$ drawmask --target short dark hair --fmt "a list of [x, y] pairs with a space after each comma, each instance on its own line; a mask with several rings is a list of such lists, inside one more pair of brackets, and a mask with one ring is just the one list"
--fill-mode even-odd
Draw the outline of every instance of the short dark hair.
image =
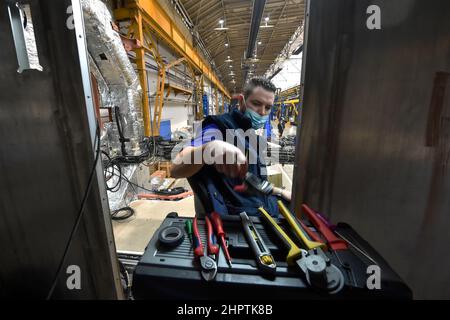
[[276, 88], [274, 84], [268, 79], [263, 77], [255, 77], [250, 80], [248, 84], [245, 85], [244, 90], [244, 98], [246, 99], [252, 94], [253, 90], [257, 87], [261, 87], [266, 90], [271, 92], [276, 93]]

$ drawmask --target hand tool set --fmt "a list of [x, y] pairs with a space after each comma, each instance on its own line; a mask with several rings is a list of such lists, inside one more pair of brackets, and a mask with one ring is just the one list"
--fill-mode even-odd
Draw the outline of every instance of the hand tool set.
[[[169, 291], [175, 296], [196, 283], [195, 295], [185, 296], [191, 298], [210, 298], [210, 290], [219, 290], [221, 297], [233, 298], [249, 296], [263, 297], [264, 288], [270, 289], [275, 298], [301, 297], [305, 298], [334, 295], [341, 297], [366, 295], [368, 297], [378, 294], [384, 297], [394, 297], [409, 298], [411, 294], [410, 290], [380, 256], [360, 237], [347, 225], [340, 223], [334, 226], [325, 218], [306, 205], [302, 205], [302, 219], [297, 219], [280, 199], [278, 206], [281, 217], [275, 220], [263, 207], [259, 208], [260, 216], [248, 216], [246, 212], [242, 212], [237, 216], [222, 216], [216, 212], [212, 212], [203, 218], [183, 218], [170, 214], [163, 223], [157, 235], [151, 240], [135, 270], [133, 290], [136, 297], [149, 298], [158, 292], [163, 296]], [[375, 264], [382, 268], [387, 290], [374, 292], [366, 288], [367, 267]], [[171, 290], [169, 284], [182, 291]], [[202, 281], [202, 285], [195, 281]]]
[[[168, 298], [191, 299], [238, 299], [251, 297], [255, 299], [304, 299], [333, 297], [346, 298], [411, 298], [411, 291], [379, 254], [347, 224], [338, 223], [333, 231], [328, 226], [326, 222], [319, 218], [316, 212], [305, 205], [302, 210], [302, 219], [296, 219], [282, 203], [278, 203], [281, 215], [279, 219], [271, 217], [262, 207], [259, 216], [250, 216], [244, 212], [238, 215], [221, 216], [217, 213], [213, 212], [203, 218], [192, 219], [171, 214], [166, 217], [157, 233], [153, 236], [136, 266], [133, 275], [133, 294], [136, 299]], [[381, 290], [371, 290], [367, 287], [367, 268], [375, 264], [381, 268]], [[179, 230], [184, 233], [184, 239], [177, 245], [168, 244], [158, 238], [160, 234], [165, 238], [178, 238]]]
[[[295, 218], [280, 199], [278, 206], [281, 214], [287, 223], [294, 238], [290, 237], [282, 227], [269, 215], [263, 207], [259, 209], [263, 218], [288, 249], [286, 261], [289, 266], [297, 266], [306, 283], [312, 288], [332, 294], [339, 292], [345, 286], [344, 270], [352, 281], [356, 283], [354, 275], [346, 262], [346, 258], [339, 255], [340, 251], [348, 250], [348, 243], [333, 232], [326, 221], [305, 204], [301, 207], [307, 219], [311, 222], [315, 229], [315, 232], [303, 222]], [[207, 281], [213, 280], [216, 276], [218, 269], [216, 259], [220, 249], [216, 239], [219, 239], [226, 260], [230, 268], [232, 267], [231, 258], [226, 240], [226, 235], [220, 215], [216, 212], [212, 212], [209, 216], [206, 216], [204, 225], [206, 237], [206, 247], [200, 233], [200, 225], [197, 218], [185, 221], [185, 230], [192, 244], [195, 259], [200, 262], [202, 278]], [[258, 268], [262, 274], [276, 276], [277, 265], [273, 256], [256, 227], [246, 213], [242, 212], [240, 216], [245, 237], [253, 253]], [[181, 229], [176, 227], [168, 227], [160, 231], [160, 243], [168, 245], [177, 245], [181, 243], [179, 234]], [[335, 254], [341, 269], [332, 262], [330, 256], [331, 252]], [[266, 188], [259, 183], [255, 183], [257, 189]], [[175, 239], [168, 238], [171, 233]]]
[[[343, 271], [347, 273], [347, 277], [356, 284], [355, 278], [344, 257], [339, 256], [338, 252], [348, 250], [348, 245], [346, 241], [336, 235], [329, 227], [326, 221], [306, 205], [301, 206], [307, 219], [311, 222], [315, 229], [315, 232], [303, 222], [295, 218], [280, 199], [278, 206], [281, 214], [289, 226], [290, 233], [294, 235], [294, 238], [290, 237], [282, 227], [268, 214], [264, 208], [260, 208], [261, 215], [288, 250], [285, 260], [289, 266], [297, 266], [306, 283], [312, 288], [331, 294], [339, 292], [345, 286], [345, 279]], [[216, 212], [212, 212], [209, 216], [205, 216], [205, 225], [200, 225], [206, 229], [206, 247], [200, 235], [200, 226], [196, 217], [193, 221], [186, 220], [185, 225], [186, 233], [191, 240], [195, 257], [200, 263], [202, 278], [207, 281], [214, 280], [218, 270], [216, 258], [220, 250], [216, 240], [219, 239], [225, 258], [230, 268], [232, 267], [231, 258], [226, 240], [226, 235], [220, 215]], [[257, 267], [262, 274], [276, 276], [277, 264], [270, 250], [252, 221], [244, 211], [240, 216], [245, 238], [254, 255]], [[341, 268], [331, 261], [330, 254], [336, 254], [337, 262]]]

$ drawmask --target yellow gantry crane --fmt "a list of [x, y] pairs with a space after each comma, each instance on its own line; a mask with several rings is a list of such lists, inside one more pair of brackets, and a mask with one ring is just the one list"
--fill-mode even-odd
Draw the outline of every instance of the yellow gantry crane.
[[[278, 107], [276, 117], [279, 122], [283, 115], [285, 118], [294, 117], [294, 119], [298, 119], [300, 105], [300, 101], [299, 99], [301, 87], [302, 86], [298, 85], [287, 89], [286, 90], [277, 92], [275, 105]], [[285, 114], [282, 114], [284, 105], [284, 110]]]
[[[230, 94], [217, 77], [210, 66], [185, 37], [168, 13], [161, 7], [157, 0], [127, 0], [125, 6], [115, 10], [114, 14], [117, 21], [130, 21], [127, 37], [136, 40], [137, 44], [133, 49], [136, 53], [136, 63], [143, 92], [143, 115], [145, 136], [158, 136], [164, 102], [164, 94], [166, 86], [170, 91], [170, 87], [166, 83], [166, 72], [172, 67], [181, 63], [186, 63], [193, 77], [197, 104], [196, 117], [199, 121], [203, 116], [202, 99], [204, 78], [207, 78], [216, 89], [216, 96], [219, 90], [223, 97], [230, 99]], [[158, 77], [153, 120], [150, 115], [146, 63], [145, 57], [147, 53], [151, 54], [158, 65]], [[154, 35], [161, 39], [178, 54], [181, 58], [167, 64], [162, 59], [153, 36]]]

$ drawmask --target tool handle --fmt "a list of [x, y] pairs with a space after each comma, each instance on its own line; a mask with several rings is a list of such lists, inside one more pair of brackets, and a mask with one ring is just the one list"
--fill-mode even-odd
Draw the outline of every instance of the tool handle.
[[262, 214], [265, 219], [269, 224], [280, 239], [282, 240], [289, 251], [286, 260], [290, 266], [296, 263], [294, 262], [301, 257], [302, 253], [300, 249], [281, 228], [264, 208], [260, 207], [259, 210]]
[[228, 248], [226, 245], [225, 238], [226, 235], [223, 229], [222, 219], [221, 219], [220, 215], [216, 212], [211, 212], [210, 217], [211, 221], [215, 228], [217, 236], [221, 241], [223, 250], [226, 258], [229, 263], [231, 264], [231, 257], [229, 253]]
[[[246, 238], [247, 238], [252, 250], [254, 251], [257, 257], [263, 254], [265, 254], [270, 253], [268, 249], [265, 245], [260, 239], [260, 236], [258, 232], [251, 221], [246, 213], [247, 212], [241, 212], [240, 215], [242, 222]], [[260, 245], [259, 247], [258, 242], [259, 240]]]
[[192, 242], [192, 238], [193, 230], [192, 220], [191, 219], [187, 219], [185, 222], [185, 228], [189, 238], [190, 238], [191, 243]]
[[223, 250], [225, 255], [226, 260], [230, 263], [231, 263], [231, 257], [229, 253], [229, 251], [227, 245], [225, 241], [225, 239], [222, 235], [222, 237], [220, 237], [222, 245]]
[[194, 255], [197, 257], [202, 257], [204, 254], [204, 248], [201, 239], [198, 227], [198, 224], [197, 217], [194, 218], [193, 227], [193, 239]]
[[211, 222], [213, 223], [218, 237], [224, 237], [225, 235], [225, 233], [223, 229], [222, 220], [220, 216], [217, 212], [212, 212], [210, 215]]
[[308, 218], [314, 225], [323, 236], [326, 240], [330, 248], [334, 250], [345, 250], [349, 248], [347, 242], [337, 237], [317, 215], [312, 209], [307, 206], [308, 205], [302, 204], [302, 210], [304, 211]]
[[213, 231], [212, 225], [209, 218], [206, 215], [205, 220], [207, 232], [207, 240], [208, 254], [210, 255], [214, 255], [218, 254], [219, 250], [219, 246], [216, 243]]
[[310, 250], [320, 247], [325, 248], [327, 244], [320, 242], [312, 241], [308, 238], [300, 225], [294, 217], [287, 208], [286, 208], [281, 200], [277, 201], [281, 213], [285, 218], [288, 222], [290, 226], [293, 230], [296, 235], [298, 236], [305, 247], [305, 249]]
[[[276, 265], [272, 255], [270, 251], [266, 245], [263, 241], [259, 233], [253, 223], [245, 212], [241, 212], [240, 215], [243, 225], [245, 235], [251, 248], [255, 255], [257, 264], [262, 270], [267, 271], [274, 272], [276, 269]], [[262, 260], [264, 256], [268, 256], [273, 262], [269, 265], [263, 262]]]
[[299, 222], [303, 229], [313, 241], [322, 242], [322, 240], [318, 234], [314, 232], [301, 221], [299, 221]]

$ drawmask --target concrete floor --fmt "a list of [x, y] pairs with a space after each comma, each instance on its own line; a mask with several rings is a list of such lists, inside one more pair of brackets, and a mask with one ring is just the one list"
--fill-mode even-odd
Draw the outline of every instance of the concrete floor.
[[143, 200], [137, 200], [130, 203], [130, 205], [135, 211], [135, 215], [129, 219], [124, 221], [113, 221], [113, 228], [116, 245], [116, 249], [120, 251], [126, 251], [143, 252], [148, 243], [153, 235], [167, 215], [171, 212], [177, 212], [179, 216], [188, 217], [195, 217], [194, 200], [194, 196], [177, 201]]

